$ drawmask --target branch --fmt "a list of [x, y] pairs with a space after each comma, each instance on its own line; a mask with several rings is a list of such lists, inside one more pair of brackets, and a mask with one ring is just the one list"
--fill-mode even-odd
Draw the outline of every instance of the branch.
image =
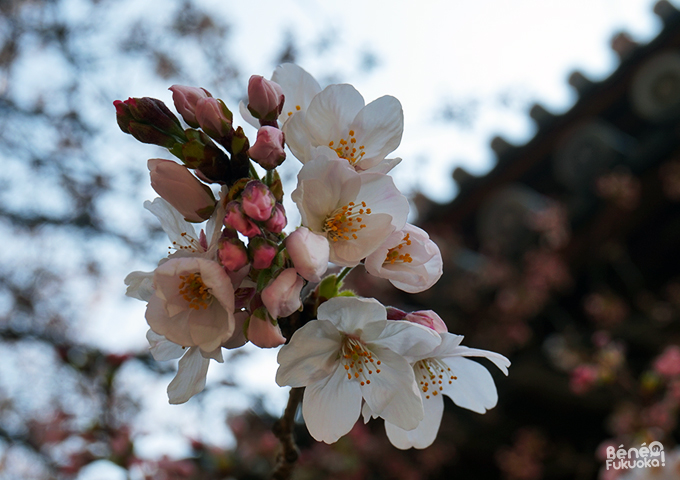
[[278, 438], [281, 443], [281, 450], [277, 457], [277, 464], [272, 475], [272, 480], [286, 480], [291, 477], [295, 464], [299, 456], [299, 452], [293, 435], [294, 421], [296, 411], [301, 400], [304, 391], [304, 387], [299, 387], [290, 389], [288, 403], [282, 417], [274, 424], [273, 431], [274, 435]]

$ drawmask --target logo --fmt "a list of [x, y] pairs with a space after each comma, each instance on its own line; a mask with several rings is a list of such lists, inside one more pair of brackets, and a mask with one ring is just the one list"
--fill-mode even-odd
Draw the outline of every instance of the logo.
[[606, 449], [606, 470], [612, 468], [616, 470], [639, 468], [645, 468], [665, 466], [665, 455], [663, 445], [658, 441], [654, 441], [649, 444], [643, 443], [639, 448], [624, 449], [621, 444], [617, 451], [612, 445]]

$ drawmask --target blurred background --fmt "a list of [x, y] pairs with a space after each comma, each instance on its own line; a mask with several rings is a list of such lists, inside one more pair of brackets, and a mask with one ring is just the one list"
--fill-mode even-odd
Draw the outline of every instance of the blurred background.
[[[270, 428], [284, 407], [288, 391], [275, 386], [276, 352], [246, 348], [231, 352], [224, 365], [211, 365], [206, 390], [183, 406], [168, 406], [165, 390], [177, 367], [173, 362], [159, 363], [149, 357], [143, 303], [124, 297], [123, 277], [132, 270], [152, 270], [167, 251], [167, 237], [141, 203], [156, 196], [149, 185], [146, 159], [164, 155], [157, 147], [140, 144], [117, 128], [112, 100], [151, 95], [171, 105], [170, 84], [202, 85], [236, 112], [251, 73], [269, 77], [277, 64], [296, 61], [323, 84], [350, 82], [370, 101], [387, 93], [400, 99], [405, 113], [405, 133], [396, 154], [405, 160], [393, 173], [398, 187], [412, 199], [412, 221], [430, 233], [444, 256], [444, 276], [430, 291], [409, 296], [356, 268], [348, 279], [358, 292], [405, 310], [435, 309], [468, 346], [502, 352], [514, 363], [507, 378], [492, 371], [499, 390], [499, 406], [482, 416], [456, 407], [448, 401], [438, 440], [427, 450], [402, 452], [390, 446], [379, 421], [360, 425], [334, 445], [316, 444], [301, 423], [295, 431], [302, 451], [295, 479], [586, 479], [680, 479], [677, 420], [680, 397], [680, 27], [679, 3], [653, 0], [486, 1], [364, 2], [262, 1], [0, 0], [0, 275], [0, 479], [189, 479], [268, 478], [278, 446]], [[657, 440], [665, 445], [665, 467], [629, 472], [605, 470], [606, 447], [635, 447]], [[283, 166], [286, 193], [292, 192], [299, 163], [291, 156]]]

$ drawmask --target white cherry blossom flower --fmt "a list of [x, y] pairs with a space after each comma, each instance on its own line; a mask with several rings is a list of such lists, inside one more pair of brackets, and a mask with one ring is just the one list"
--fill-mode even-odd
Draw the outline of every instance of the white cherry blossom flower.
[[291, 196], [301, 213], [302, 224], [314, 233], [326, 235], [330, 246], [329, 260], [337, 265], [348, 266], [355, 266], [364, 258], [374, 252], [387, 238], [391, 233], [404, 227], [409, 209], [408, 202], [395, 186], [392, 178], [384, 174], [372, 173], [359, 174], [347, 165], [345, 160], [320, 157], [304, 165], [298, 175], [298, 186]]
[[334, 156], [343, 159], [359, 172], [368, 171], [387, 173], [402, 160], [385, 158], [399, 146], [403, 131], [403, 111], [400, 103], [395, 97], [383, 96], [366, 105], [362, 96], [353, 86], [347, 84], [329, 85], [313, 98], [306, 111], [294, 115], [283, 127], [287, 145], [296, 157], [304, 164], [312, 160], [322, 153], [330, 158]]
[[442, 340], [433, 330], [409, 322], [386, 320], [386, 309], [377, 300], [353, 297], [335, 297], [318, 307], [318, 319], [310, 321], [294, 333], [288, 345], [283, 346], [278, 355], [279, 368], [275, 379], [280, 386], [306, 387], [303, 398], [302, 413], [310, 433], [317, 440], [332, 443], [349, 432], [360, 415], [362, 399], [370, 406], [371, 411], [404, 429], [415, 429], [423, 417], [422, 402], [412, 369], [404, 355], [417, 356], [433, 350]]
[[407, 224], [402, 230], [392, 233], [379, 248], [366, 258], [365, 267], [368, 273], [377, 277], [387, 279], [397, 288], [409, 293], [418, 293], [426, 290], [436, 283], [443, 273], [443, 263], [440, 251], [436, 244], [431, 240], [426, 232], [412, 224]]
[[158, 267], [154, 273], [155, 294], [149, 299], [146, 312], [147, 322], [153, 331], [182, 346], [189, 347], [195, 346], [206, 352], [211, 352], [230, 339], [235, 330], [234, 307], [234, 290], [231, 280], [221, 265], [217, 262], [197, 257], [180, 257], [169, 259]]
[[[497, 391], [492, 377], [484, 366], [465, 357], [483, 357], [489, 359], [507, 376], [510, 362], [507, 358], [494, 352], [470, 348], [459, 345], [464, 337], [448, 333], [441, 333], [442, 343], [428, 354], [413, 357], [413, 370], [420, 391], [424, 409], [424, 418], [415, 429], [407, 430], [386, 419], [385, 427], [388, 438], [394, 446], [400, 449], [417, 448], [422, 449], [432, 444], [438, 432], [443, 414], [444, 406], [443, 395], [448, 396], [458, 406], [482, 414], [496, 405], [498, 398]], [[364, 421], [378, 416], [367, 403], [363, 410]]]
[[[282, 125], [295, 114], [299, 112], [304, 113], [307, 109], [312, 99], [321, 91], [321, 87], [313, 76], [296, 64], [286, 63], [277, 67], [273, 73], [271, 80], [276, 83], [282, 88], [285, 98], [283, 108], [278, 120], [279, 125]], [[239, 110], [244, 120], [248, 123], [256, 128], [260, 127], [259, 121], [252, 116], [247, 108], [247, 102], [240, 102]]]

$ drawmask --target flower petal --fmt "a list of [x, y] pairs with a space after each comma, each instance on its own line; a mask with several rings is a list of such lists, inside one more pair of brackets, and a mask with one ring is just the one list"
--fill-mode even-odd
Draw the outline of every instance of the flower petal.
[[363, 396], [373, 413], [406, 430], [414, 429], [423, 418], [423, 407], [420, 393], [417, 387], [412, 367], [404, 358], [388, 349], [377, 346], [370, 346], [375, 359], [381, 362], [380, 371], [370, 375], [371, 383], [360, 387]]
[[152, 202], [144, 201], [144, 207], [156, 216], [160, 222], [163, 229], [173, 244], [173, 246], [179, 247], [184, 246], [193, 246], [192, 241], [196, 240], [196, 234], [192, 225], [184, 220], [184, 216], [175, 209], [166, 201], [159, 197]]
[[357, 382], [346, 378], [345, 370], [338, 366], [332, 375], [307, 386], [304, 393], [302, 408], [302, 413], [310, 435], [318, 441], [333, 443], [350, 431], [359, 417], [361, 408], [361, 392]]
[[418, 357], [431, 354], [442, 341], [440, 334], [429, 328], [411, 322], [399, 320], [391, 320], [386, 322], [385, 326], [378, 336], [374, 336], [374, 332], [371, 330], [372, 325], [367, 326], [362, 337], [369, 345], [377, 345], [383, 348], [387, 348], [400, 355], [411, 357]]
[[498, 398], [497, 391], [492, 376], [485, 367], [474, 361], [461, 357], [450, 357], [441, 359], [451, 370], [451, 374], [457, 378], [450, 384], [444, 384], [443, 393], [451, 398], [456, 405], [476, 412], [482, 414], [496, 405]]
[[428, 447], [434, 442], [441, 424], [444, 408], [443, 396], [432, 396], [428, 399], [423, 398], [424, 418], [415, 429], [408, 431], [400, 428], [389, 422], [385, 422], [386, 433], [390, 441], [395, 447], [403, 450], [411, 448], [423, 449]]
[[280, 386], [302, 387], [321, 378], [329, 376], [338, 365], [337, 357], [340, 346], [341, 335], [333, 324], [326, 320], [312, 320], [296, 331], [288, 344], [283, 346], [279, 352], [277, 358], [279, 365], [276, 375], [276, 383]]
[[382, 331], [387, 314], [385, 307], [376, 300], [372, 298], [350, 297], [335, 297], [320, 305], [317, 312], [318, 320], [328, 320], [334, 324], [338, 331], [348, 334], [361, 334], [362, 330], [370, 323], [375, 322], [379, 331]]
[[365, 146], [365, 155], [359, 163], [367, 165], [363, 169], [370, 168], [378, 163], [399, 146], [402, 136], [404, 124], [403, 111], [399, 100], [391, 96], [383, 96], [370, 103], [358, 112], [350, 127], [357, 132], [357, 144]]
[[464, 346], [459, 346], [454, 350], [454, 355], [466, 357], [483, 357], [488, 359], [492, 362], [507, 376], [508, 374], [508, 368], [512, 363], [504, 356], [495, 352], [484, 350], [471, 348]]
[[305, 112], [313, 98], [321, 91], [321, 87], [314, 77], [296, 64], [288, 63], [279, 66], [274, 70], [271, 80], [280, 85], [285, 95], [285, 99], [283, 109], [279, 121], [286, 122], [288, 118], [296, 116], [296, 112]]
[[200, 392], [204, 389], [209, 360], [204, 358], [200, 353], [198, 347], [191, 347], [179, 362], [178, 372], [167, 389], [170, 404], [179, 404], [184, 403], [189, 400], [192, 396]]
[[326, 145], [331, 141], [337, 141], [348, 134], [351, 123], [359, 112], [364, 106], [364, 100], [360, 93], [352, 86], [347, 84], [330, 85], [314, 97], [310, 103], [306, 113], [306, 124], [309, 135], [308, 143], [314, 146]]
[[153, 280], [153, 272], [149, 272], [133, 271], [125, 277], [124, 282], [128, 287], [125, 294], [127, 296], [148, 302], [154, 293]]
[[146, 337], [150, 345], [150, 352], [155, 360], [160, 361], [165, 361], [180, 358], [186, 351], [186, 349], [175, 343], [168, 341], [165, 337], [154, 332], [151, 329], [147, 331]]

